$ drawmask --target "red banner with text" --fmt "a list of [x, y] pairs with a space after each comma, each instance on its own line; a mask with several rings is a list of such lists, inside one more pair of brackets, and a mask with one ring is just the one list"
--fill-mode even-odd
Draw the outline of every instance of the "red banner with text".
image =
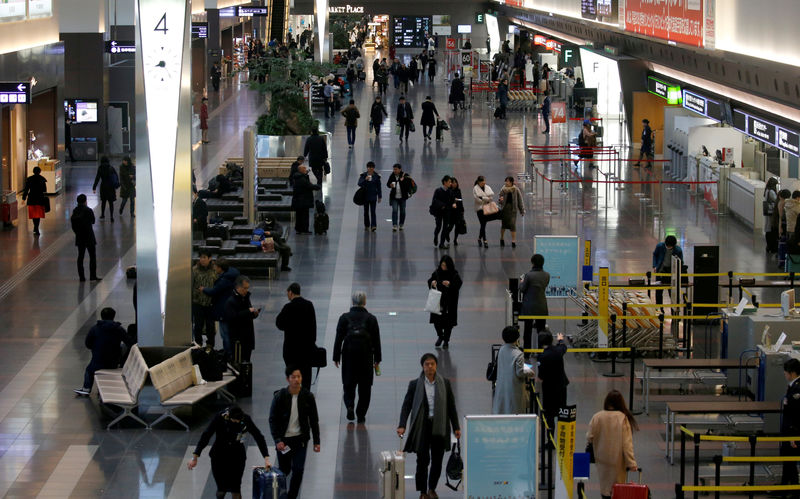
[[699, 47], [703, 47], [703, 6], [704, 0], [626, 0], [625, 9], [625, 30], [647, 36]]

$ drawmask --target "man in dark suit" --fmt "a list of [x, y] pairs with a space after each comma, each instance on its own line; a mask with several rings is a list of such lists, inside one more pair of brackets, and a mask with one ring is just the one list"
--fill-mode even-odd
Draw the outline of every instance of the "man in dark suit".
[[397, 124], [401, 127], [400, 140], [402, 143], [404, 135], [407, 142], [410, 131], [410, 128], [413, 122], [413, 113], [411, 105], [406, 101], [405, 97], [401, 96], [398, 103], [396, 116]]
[[[522, 295], [522, 301], [520, 311], [520, 315], [525, 316], [544, 316], [548, 315], [548, 306], [545, 292], [550, 280], [550, 274], [543, 270], [544, 260], [543, 255], [536, 254], [531, 257], [532, 268], [529, 272], [525, 274], [519, 287], [519, 290]], [[544, 332], [546, 324], [546, 319], [537, 319], [535, 320], [525, 320], [524, 329], [524, 348], [527, 349], [533, 348], [532, 343], [532, 331], [534, 326], [538, 333]], [[528, 353], [525, 358], [529, 358]]]
[[[454, 197], [453, 192], [450, 188], [451, 184], [451, 176], [445, 175], [442, 179], [442, 186], [436, 189], [433, 196], [432, 203], [429, 209], [429, 213], [435, 217], [434, 246], [438, 246], [439, 249], [446, 249], [450, 247], [447, 243], [452, 226], [451, 214], [457, 207]], [[439, 236], [441, 230], [441, 239]]]
[[75, 243], [78, 248], [78, 254], [77, 265], [80, 282], [85, 281], [84, 267], [83, 263], [85, 254], [88, 250], [89, 259], [90, 280], [95, 281], [102, 280], [97, 276], [96, 259], [96, 240], [92, 226], [95, 222], [95, 216], [93, 210], [87, 206], [87, 196], [81, 193], [77, 198], [78, 205], [75, 207], [71, 216], [71, 223], [72, 229], [75, 234]]
[[320, 184], [311, 184], [307, 171], [307, 166], [300, 164], [293, 178], [293, 185], [292, 210], [296, 212], [295, 225], [296, 234], [312, 234], [309, 230], [309, 209], [314, 207], [314, 190], [321, 190]]
[[241, 347], [241, 362], [250, 362], [251, 354], [255, 347], [254, 320], [259, 315], [261, 308], [256, 309], [252, 305], [250, 299], [250, 279], [240, 274], [235, 280], [234, 291], [225, 304], [225, 319], [228, 325], [230, 339], [234, 347], [238, 341]]
[[311, 353], [316, 341], [316, 317], [313, 303], [301, 296], [301, 286], [297, 283], [291, 283], [287, 289], [288, 302], [276, 317], [275, 323], [277, 328], [284, 332], [283, 357], [286, 366], [294, 366], [301, 370], [302, 376], [302, 384], [304, 388], [310, 389], [312, 380]]
[[[450, 433], [452, 428], [456, 438], [460, 438], [461, 434], [453, 392], [449, 380], [437, 374], [438, 359], [433, 353], [425, 353], [420, 360], [423, 370], [419, 378], [410, 382], [402, 405], [400, 419], [396, 433], [402, 438], [406, 432], [407, 421], [411, 418], [411, 426], [403, 451], [417, 453], [417, 461], [415, 477], [417, 490], [421, 493], [420, 499], [432, 499], [438, 497], [435, 490], [441, 474], [443, 454], [450, 449]], [[427, 470], [430, 463], [430, 472]]]
[[[364, 423], [371, 399], [371, 388], [373, 381], [373, 370], [379, 371], [381, 359], [380, 331], [376, 317], [366, 310], [366, 293], [357, 290], [352, 296], [352, 306], [349, 312], [341, 315], [338, 322], [333, 354], [333, 360], [338, 369], [341, 360], [343, 391], [343, 397], [347, 412], [347, 420], [351, 421], [357, 418], [359, 424]], [[358, 404], [354, 411], [356, 391], [358, 387]]]
[[[787, 436], [800, 435], [800, 362], [796, 359], [791, 359], [784, 363], [784, 373], [788, 386], [786, 394], [782, 402], [782, 409], [780, 430], [782, 435]], [[798, 485], [798, 477], [797, 462], [784, 462], [783, 467], [781, 485]], [[800, 442], [780, 442], [780, 456], [800, 456]], [[799, 494], [793, 493], [792, 497], [797, 498]]]
[[309, 166], [317, 180], [317, 186], [322, 184], [324, 164], [328, 158], [328, 151], [325, 139], [319, 135], [318, 129], [314, 128], [311, 135], [306, 141], [304, 148], [304, 155], [308, 158]]
[[567, 351], [563, 334], [559, 333], [557, 337], [557, 344], [553, 346], [553, 336], [548, 331], [539, 335], [539, 344], [544, 350], [538, 357], [538, 364], [537, 375], [542, 385], [542, 403], [545, 417], [551, 432], [554, 431], [554, 423], [560, 408], [566, 404], [567, 398], [567, 387], [569, 381], [564, 370], [564, 356]]

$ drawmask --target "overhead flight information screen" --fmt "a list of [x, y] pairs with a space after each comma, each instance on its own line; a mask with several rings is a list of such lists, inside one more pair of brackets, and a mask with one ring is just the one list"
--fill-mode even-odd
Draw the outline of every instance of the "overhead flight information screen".
[[395, 16], [393, 19], [393, 27], [394, 43], [397, 48], [422, 48], [427, 45], [426, 36], [432, 34], [432, 20], [431, 16]]

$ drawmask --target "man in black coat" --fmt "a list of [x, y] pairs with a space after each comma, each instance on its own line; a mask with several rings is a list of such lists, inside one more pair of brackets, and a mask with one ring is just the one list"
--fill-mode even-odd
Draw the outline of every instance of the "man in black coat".
[[[453, 192], [450, 188], [451, 184], [451, 180], [450, 176], [446, 175], [442, 179], [442, 186], [435, 190], [429, 212], [435, 219], [434, 246], [438, 246], [439, 249], [446, 249], [450, 247], [447, 243], [452, 226], [450, 213], [457, 207], [454, 197]], [[441, 238], [438, 237], [441, 230]]]
[[402, 143], [404, 135], [407, 142], [413, 120], [413, 111], [411, 105], [406, 101], [405, 97], [401, 96], [398, 103], [396, 117], [397, 125], [401, 127], [400, 140]]
[[554, 421], [560, 410], [567, 402], [567, 387], [569, 381], [564, 370], [564, 356], [567, 351], [563, 334], [559, 333], [557, 337], [557, 344], [553, 346], [553, 337], [551, 333], [547, 332], [539, 335], [539, 346], [545, 350], [538, 357], [538, 363], [537, 376], [542, 384], [542, 403], [545, 417], [552, 433], [554, 429]]
[[250, 362], [255, 340], [253, 320], [258, 317], [261, 310], [253, 307], [250, 300], [250, 281], [248, 277], [241, 275], [236, 278], [233, 295], [225, 302], [225, 317], [228, 327], [231, 343], [235, 346], [238, 341], [241, 345], [241, 362]]
[[193, 229], [202, 235], [202, 239], [206, 238], [208, 223], [208, 211], [207, 204], [203, 198], [195, 191], [193, 195], [194, 200], [192, 210]]
[[[787, 436], [800, 435], [800, 362], [796, 359], [791, 359], [784, 363], [784, 373], [788, 386], [786, 394], [782, 402], [782, 409], [780, 430], [782, 435]], [[781, 483], [783, 485], [798, 485], [798, 477], [797, 462], [784, 462]], [[800, 442], [780, 442], [780, 456], [800, 456]]]
[[308, 158], [309, 165], [317, 180], [317, 185], [322, 185], [323, 171], [324, 165], [328, 158], [328, 151], [325, 138], [320, 135], [318, 129], [314, 128], [311, 135], [306, 141], [304, 148], [304, 156]]
[[235, 283], [241, 273], [234, 267], [230, 266], [225, 257], [219, 257], [214, 263], [214, 267], [217, 277], [212, 288], [206, 287], [199, 290], [212, 298], [212, 309], [214, 318], [219, 322], [219, 329], [220, 335], [223, 341], [223, 347], [229, 359], [233, 359], [233, 347], [229, 332], [229, 327], [225, 317], [225, 307], [228, 300], [232, 295]]
[[92, 358], [85, 371], [83, 386], [73, 391], [80, 396], [89, 396], [92, 389], [95, 372], [102, 369], [114, 369], [119, 367], [121, 356], [121, 342], [130, 347], [136, 342], [119, 323], [114, 321], [116, 313], [113, 308], [107, 307], [101, 310], [101, 319], [89, 331], [85, 341], [85, 346], [92, 351]]
[[314, 190], [321, 190], [320, 184], [315, 185], [311, 183], [305, 165], [298, 165], [298, 171], [293, 178], [293, 186], [292, 209], [296, 212], [295, 229], [297, 234], [312, 234], [309, 230], [309, 211], [314, 205]]
[[286, 366], [294, 366], [301, 370], [302, 378], [303, 388], [310, 389], [312, 380], [311, 355], [312, 350], [315, 346], [316, 336], [316, 317], [313, 303], [301, 296], [301, 286], [297, 283], [291, 283], [287, 289], [288, 302], [276, 317], [275, 323], [277, 328], [284, 332], [283, 357]]
[[83, 263], [85, 254], [88, 250], [89, 258], [90, 280], [97, 281], [102, 279], [97, 276], [96, 259], [96, 239], [92, 227], [95, 222], [95, 216], [93, 210], [87, 206], [87, 197], [83, 193], [77, 196], [77, 205], [74, 209], [70, 219], [72, 229], [75, 234], [75, 243], [78, 249], [77, 267], [80, 281], [85, 281], [84, 267]]
[[[333, 360], [338, 369], [341, 360], [343, 391], [343, 398], [347, 412], [348, 422], [357, 418], [359, 424], [364, 423], [371, 399], [371, 388], [373, 381], [373, 370], [379, 373], [379, 365], [382, 359], [379, 327], [376, 317], [366, 310], [366, 294], [361, 291], [353, 292], [350, 311], [341, 315], [338, 322], [333, 354]], [[358, 387], [358, 404], [354, 412], [356, 389]]]

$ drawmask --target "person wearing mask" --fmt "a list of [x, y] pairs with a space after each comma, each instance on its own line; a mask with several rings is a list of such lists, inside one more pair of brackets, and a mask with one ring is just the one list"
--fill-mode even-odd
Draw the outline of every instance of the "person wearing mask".
[[642, 122], [643, 128], [641, 138], [640, 156], [634, 166], [638, 167], [643, 158], [647, 157], [647, 167], [652, 168], [652, 160], [654, 159], [653, 148], [653, 136], [654, 134], [649, 124], [649, 119], [643, 119]]
[[[783, 366], [785, 379], [788, 384], [786, 394], [782, 401], [780, 433], [785, 436], [800, 435], [800, 362], [796, 359], [789, 359]], [[781, 485], [798, 485], [798, 477], [797, 462], [783, 462]], [[800, 456], [800, 441], [780, 442], [780, 456]]]
[[224, 498], [228, 492], [232, 494], [233, 499], [241, 499], [241, 483], [246, 463], [246, 450], [243, 440], [246, 434], [252, 435], [264, 460], [264, 466], [269, 470], [270, 464], [268, 449], [265, 438], [249, 415], [245, 414], [240, 407], [233, 405], [215, 415], [212, 421], [203, 433], [188, 464], [188, 469], [193, 470], [196, 466], [203, 449], [208, 445], [212, 436], [216, 437], [209, 453], [211, 460], [211, 470], [217, 486], [216, 498]]
[[310, 390], [312, 379], [311, 354], [316, 345], [316, 331], [317, 327], [315, 309], [313, 303], [301, 296], [301, 286], [296, 282], [289, 285], [286, 292], [289, 301], [283, 307], [281, 311], [276, 317], [275, 324], [278, 329], [284, 332], [283, 350], [283, 357], [286, 367], [294, 366], [301, 371], [303, 387]]
[[405, 97], [401, 96], [398, 103], [396, 116], [397, 124], [400, 128], [400, 135], [399, 133], [400, 140], [402, 143], [404, 135], [407, 142], [413, 120], [413, 111], [410, 103], [406, 102]]
[[297, 235], [308, 234], [312, 234], [309, 230], [309, 209], [314, 208], [314, 191], [322, 189], [320, 185], [311, 183], [305, 165], [300, 165], [293, 178], [293, 186], [292, 209], [296, 212], [295, 228]]
[[[447, 243], [452, 226], [451, 219], [451, 215], [453, 211], [457, 206], [454, 198], [453, 193], [450, 189], [451, 183], [451, 176], [445, 175], [442, 179], [442, 186], [438, 188], [434, 191], [432, 202], [429, 211], [431, 215], [435, 217], [434, 246], [438, 246], [439, 249], [448, 249], [449, 245]], [[441, 238], [439, 237], [441, 230]]]
[[215, 323], [211, 297], [203, 292], [202, 288], [212, 288], [216, 279], [216, 273], [213, 267], [211, 252], [205, 249], [199, 249], [197, 262], [192, 268], [192, 309], [193, 337], [196, 344], [203, 346], [203, 331], [207, 337], [206, 346], [214, 347]]
[[101, 159], [92, 188], [94, 194], [99, 183], [100, 185], [101, 213], [100, 219], [103, 220], [105, 217], [105, 212], [106, 204], [108, 204], [110, 211], [110, 217], [112, 224], [114, 221], [114, 208], [113, 204], [116, 199], [116, 190], [119, 186], [119, 178], [115, 169], [111, 166], [107, 157], [103, 156]]
[[95, 372], [102, 369], [115, 369], [119, 367], [122, 352], [120, 345], [123, 343], [130, 348], [136, 341], [128, 335], [119, 322], [114, 321], [116, 312], [113, 308], [107, 307], [101, 310], [101, 318], [89, 331], [85, 340], [85, 347], [92, 351], [92, 357], [85, 370], [83, 386], [73, 391], [80, 396], [89, 396], [93, 386]]
[[200, 114], [199, 112], [201, 135], [201, 140], [203, 145], [209, 143], [208, 138], [208, 122], [209, 116], [207, 102], [208, 104], [208, 100], [205, 96], [201, 99]]
[[388, 180], [386, 185], [389, 190], [389, 198], [392, 211], [392, 220], [393, 232], [400, 230], [404, 230], [404, 226], [406, 215], [406, 200], [410, 197], [414, 183], [412, 179], [402, 170], [402, 166], [398, 163], [393, 165], [393, 171]]
[[492, 414], [522, 414], [526, 412], [529, 404], [529, 394], [527, 388], [527, 384], [534, 374], [532, 370], [526, 366], [523, 353], [518, 344], [519, 336], [518, 327], [508, 326], [502, 330], [502, 338], [504, 343], [499, 350], [496, 361], [497, 376], [493, 399]]
[[389, 117], [387, 111], [383, 103], [380, 95], [377, 95], [372, 105], [370, 112], [370, 117], [372, 125], [376, 138], [376, 139], [380, 138], [380, 129], [385, 117]]
[[253, 307], [250, 300], [250, 278], [240, 274], [236, 279], [233, 293], [225, 304], [225, 318], [228, 324], [230, 338], [232, 345], [241, 344], [241, 362], [250, 362], [251, 354], [255, 347], [254, 319], [258, 317], [261, 310]]
[[309, 438], [313, 438], [313, 452], [320, 453], [320, 434], [318, 413], [314, 395], [307, 389], [302, 386], [302, 375], [300, 369], [290, 365], [285, 370], [288, 387], [276, 391], [271, 404], [269, 416], [270, 431], [278, 452], [278, 461], [280, 469], [290, 481], [288, 499], [297, 499], [302, 482]]
[[767, 254], [777, 252], [777, 246], [779, 230], [779, 225], [777, 222], [777, 217], [772, 216], [777, 213], [778, 193], [778, 181], [776, 177], [771, 177], [767, 182], [764, 192], [763, 204], [764, 226]]
[[433, 353], [426, 353], [421, 358], [422, 372], [417, 379], [410, 381], [401, 409], [400, 420], [396, 432], [402, 439], [406, 432], [407, 423], [411, 424], [403, 451], [417, 454], [415, 478], [416, 489], [420, 492], [420, 499], [428, 499], [439, 498], [435, 491], [441, 474], [444, 453], [450, 449], [451, 430], [459, 440], [461, 435], [459, 421], [453, 391], [449, 380], [437, 373], [438, 359]]
[[510, 231], [512, 240], [511, 244], [512, 248], [516, 248], [516, 218], [518, 212], [521, 216], [525, 216], [525, 211], [522, 193], [519, 188], [515, 186], [513, 177], [509, 176], [505, 178], [504, 185], [499, 194], [499, 204], [502, 224], [500, 233], [501, 237], [500, 242], [501, 247], [505, 246], [504, 235], [506, 230]]
[[456, 268], [452, 259], [449, 255], [442, 255], [439, 264], [427, 281], [429, 289], [435, 289], [441, 292], [440, 309], [440, 314], [430, 314], [429, 322], [434, 325], [437, 336], [435, 347], [441, 347], [448, 350], [452, 329], [457, 325], [459, 296], [462, 280]]
[[211, 297], [212, 303], [213, 315], [219, 324], [219, 330], [223, 343], [224, 350], [228, 358], [232, 360], [234, 351], [229, 329], [229, 324], [226, 318], [225, 310], [228, 299], [232, 296], [236, 280], [240, 275], [239, 271], [234, 267], [230, 266], [226, 258], [220, 257], [214, 262], [214, 269], [217, 277], [214, 283], [213, 287], [205, 287], [201, 289], [203, 293]]
[[426, 96], [425, 101], [421, 104], [422, 112], [420, 123], [422, 127], [425, 140], [431, 140], [431, 135], [439, 117], [439, 114], [434, 103], [433, 104], [431, 96]]
[[567, 399], [567, 386], [569, 382], [564, 369], [564, 356], [568, 350], [564, 342], [564, 335], [560, 332], [557, 337], [557, 344], [553, 346], [553, 337], [551, 333], [545, 332], [539, 335], [539, 347], [545, 349], [538, 357], [538, 364], [537, 377], [541, 381], [542, 403], [545, 417], [551, 431], [554, 432], [555, 426], [555, 421], [560, 409], [566, 405]]
[[340, 112], [345, 119], [345, 124], [347, 132], [347, 138], [349, 149], [352, 149], [355, 142], [357, 124], [360, 114], [354, 100], [350, 98], [349, 104]]
[[545, 125], [545, 130], [541, 133], [545, 134], [549, 134], [550, 130], [550, 122], [551, 106], [551, 102], [548, 89], [544, 91], [544, 99], [542, 103], [541, 112], [542, 119]]
[[305, 143], [303, 155], [308, 158], [308, 165], [316, 178], [317, 184], [321, 186], [323, 178], [324, 167], [325, 163], [328, 159], [328, 150], [325, 138], [320, 135], [318, 128], [314, 127], [311, 133]]
[[453, 106], [453, 111], [457, 110], [459, 106], [464, 110], [464, 102], [465, 98], [464, 91], [464, 83], [457, 73], [451, 84], [450, 98], [450, 102]]
[[77, 265], [79, 278], [81, 282], [85, 282], [84, 263], [84, 256], [88, 251], [89, 259], [90, 280], [95, 281], [102, 280], [97, 275], [96, 250], [96, 240], [92, 225], [93, 226], [95, 222], [95, 216], [93, 210], [87, 206], [87, 197], [83, 194], [77, 195], [77, 206], [74, 208], [70, 218], [72, 231], [75, 233], [75, 244], [78, 249]]
[[[673, 255], [680, 259], [682, 264], [684, 261], [683, 253], [681, 247], [677, 245], [677, 240], [675, 236], [669, 234], [664, 241], [657, 244], [653, 252], [653, 272], [661, 274], [671, 274], [672, 257]], [[661, 276], [657, 278], [661, 286], [669, 286], [671, 283], [671, 277], [667, 276]], [[656, 304], [663, 304], [663, 290], [660, 289], [655, 291]]]
[[135, 167], [132, 163], [130, 156], [125, 156], [122, 161], [119, 171], [120, 189], [120, 196], [122, 200], [119, 209], [119, 215], [122, 216], [126, 203], [130, 202], [129, 211], [131, 218], [135, 218], [135, 199], [136, 195], [135, 184]]
[[638, 469], [634, 454], [632, 431], [639, 429], [635, 419], [628, 409], [621, 393], [616, 390], [611, 390], [606, 396], [603, 405], [603, 410], [594, 414], [589, 424], [589, 429], [587, 433], [587, 443], [592, 444], [594, 451], [598, 478], [600, 483], [601, 497], [605, 499], [610, 499], [614, 483], [625, 483], [627, 471], [634, 471]]
[[[436, 74], [436, 61], [432, 53], [432, 51], [428, 61], [428, 74], [429, 82], [433, 82]], [[433, 49], [429, 49], [430, 52]]]
[[[343, 400], [347, 412], [346, 416], [348, 421], [357, 420], [358, 424], [363, 424], [370, 404], [373, 373], [380, 373], [381, 352], [380, 331], [377, 318], [366, 310], [366, 293], [357, 291], [352, 294], [352, 304], [350, 311], [341, 315], [337, 325], [333, 353], [333, 361], [337, 368], [342, 367]], [[358, 390], [358, 405], [354, 404]]]
[[47, 197], [47, 191], [46, 180], [41, 174], [41, 168], [37, 166], [33, 168], [33, 175], [27, 177], [22, 194], [22, 200], [27, 202], [27, 208], [28, 218], [32, 220], [33, 224], [33, 234], [37, 236], [40, 235], [39, 227], [41, 219], [45, 218], [46, 208], [49, 207], [49, 200]]
[[[550, 281], [550, 274], [542, 269], [545, 261], [543, 254], [535, 254], [531, 257], [532, 269], [522, 277], [519, 287], [519, 291], [522, 295], [522, 301], [519, 315], [526, 316], [548, 316], [548, 307], [546, 295], [546, 290]], [[524, 349], [537, 348], [532, 343], [532, 334], [534, 327], [539, 335], [545, 331], [546, 319], [537, 319], [535, 320], [525, 320], [524, 331]]]
[[327, 80], [323, 88], [324, 108], [325, 114], [325, 118], [333, 117], [335, 109], [335, 91], [333, 85], [333, 80]]
[[496, 93], [496, 99], [499, 101], [500, 105], [499, 111], [495, 114], [495, 118], [506, 119], [506, 111], [507, 105], [509, 101], [508, 92], [508, 80], [505, 78], [503, 78], [497, 88]]
[[457, 240], [459, 235], [466, 232], [466, 224], [464, 216], [464, 210], [462, 194], [459, 186], [458, 181], [455, 177], [451, 177], [450, 189], [452, 192], [452, 196], [455, 203], [455, 207], [451, 213], [451, 225], [453, 228], [453, 245], [458, 246]]
[[375, 162], [369, 161], [366, 166], [367, 170], [360, 175], [358, 182], [358, 186], [365, 189], [366, 195], [365, 202], [363, 206], [364, 213], [363, 218], [365, 231], [371, 230], [374, 233], [377, 229], [376, 205], [382, 201], [381, 179], [379, 174], [375, 172]]
[[487, 184], [483, 175], [477, 177], [473, 187], [474, 206], [480, 225], [478, 244], [480, 248], [481, 244], [484, 248], [488, 248], [488, 241], [486, 235], [486, 222], [497, 219], [497, 213], [488, 215], [484, 214], [484, 207], [493, 202], [494, 191]]

